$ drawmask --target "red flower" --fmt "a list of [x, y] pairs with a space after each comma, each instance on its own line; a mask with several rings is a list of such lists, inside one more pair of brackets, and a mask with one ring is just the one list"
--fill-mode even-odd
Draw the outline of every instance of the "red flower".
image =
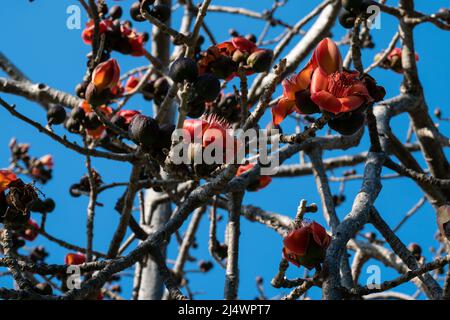
[[208, 147], [222, 149], [223, 151], [224, 159], [228, 159], [227, 155], [229, 152], [237, 150], [237, 142], [236, 140], [229, 131], [230, 125], [225, 121], [216, 119], [218, 118], [211, 116], [204, 119], [188, 119], [184, 121], [183, 128], [185, 131], [184, 141], [196, 144], [196, 143], [200, 144], [202, 148]]
[[[266, 187], [272, 180], [271, 176], [261, 175], [257, 180], [256, 185], [252, 186], [254, 185], [249, 186], [249, 191], [257, 191], [262, 189]], [[246, 172], [252, 169], [255, 165], [256, 164], [250, 163], [246, 165], [241, 165], [238, 169], [236, 176], [240, 176]]]
[[22, 235], [23, 238], [29, 241], [34, 241], [38, 235], [39, 233], [39, 226], [35, 220], [31, 219], [29, 219], [28, 222], [28, 227], [26, 227]]
[[282, 82], [283, 90], [283, 96], [279, 101], [277, 106], [272, 109], [273, 121], [276, 126], [288, 115], [293, 112], [304, 113], [316, 112], [317, 107], [322, 110], [337, 114], [343, 112], [348, 112], [357, 109], [365, 103], [373, 100], [363, 82], [359, 80], [359, 73], [343, 70], [342, 63], [342, 58], [336, 45], [330, 38], [325, 38], [317, 46], [310, 60], [305, 67], [298, 74], [288, 78]]
[[356, 110], [364, 104], [373, 100], [363, 82], [359, 78], [359, 73], [356, 71], [351, 72], [347, 71], [338, 72], [337, 70], [330, 73], [325, 72], [322, 68], [318, 67], [315, 71], [312, 78], [311, 87], [311, 100], [317, 104], [321, 109], [336, 114]]
[[309, 269], [312, 269], [322, 262], [325, 256], [326, 249], [331, 241], [331, 237], [327, 233], [325, 229], [319, 224], [315, 222], [309, 223], [303, 222], [301, 227], [297, 228], [289, 233], [284, 239], [283, 257], [296, 266], [303, 266]]
[[68, 265], [78, 265], [82, 264], [86, 262], [86, 256], [82, 253], [68, 253], [65, 257], [65, 264]]
[[134, 117], [139, 114], [142, 114], [138, 111], [134, 110], [121, 110], [117, 112], [117, 115], [123, 117], [125, 120], [125, 124], [129, 125]]
[[[400, 48], [394, 48], [388, 55], [385, 60], [380, 66], [387, 69], [390, 69], [398, 73], [403, 73], [402, 60], [402, 49]], [[417, 53], [415, 53], [415, 60], [418, 61], [419, 57]]]
[[0, 170], [0, 192], [7, 190], [11, 182], [18, 180], [17, 176], [11, 171], [9, 170]]
[[130, 76], [127, 80], [125, 84], [125, 92], [130, 93], [128, 92], [132, 92], [136, 87], [140, 81], [140, 79], [139, 78], [134, 76]]
[[[82, 38], [85, 43], [89, 45], [93, 43], [92, 42], [94, 34], [94, 22], [95, 21], [91, 20], [86, 24], [86, 28], [83, 30], [82, 34]], [[109, 30], [110, 32], [112, 29], [112, 21], [110, 20], [101, 20], [99, 24], [99, 35], [103, 34]]]
[[97, 91], [102, 91], [108, 88], [110, 89], [117, 85], [120, 78], [120, 67], [115, 59], [111, 59], [97, 65], [93, 72], [92, 77], [91, 83], [93, 83]]

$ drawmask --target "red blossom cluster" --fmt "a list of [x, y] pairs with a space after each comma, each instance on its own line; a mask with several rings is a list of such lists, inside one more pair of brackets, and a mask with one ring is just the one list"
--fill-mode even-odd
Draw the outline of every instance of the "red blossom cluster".
[[359, 72], [344, 69], [342, 65], [342, 57], [336, 44], [330, 38], [326, 38], [317, 45], [312, 57], [305, 67], [298, 73], [282, 81], [283, 91], [283, 96], [272, 110], [274, 124], [280, 124], [285, 117], [293, 112], [304, 114], [311, 114], [321, 112], [327, 114], [333, 118], [329, 123], [330, 127], [343, 134], [352, 134], [364, 124], [364, 118], [361, 112], [373, 102], [382, 100], [385, 94], [384, 88], [377, 85], [374, 79], [366, 75], [362, 78]]

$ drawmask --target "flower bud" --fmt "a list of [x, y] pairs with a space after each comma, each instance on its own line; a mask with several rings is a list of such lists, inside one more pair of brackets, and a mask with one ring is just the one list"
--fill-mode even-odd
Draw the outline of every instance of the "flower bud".
[[254, 71], [258, 73], [268, 71], [272, 63], [274, 55], [272, 50], [262, 49], [254, 52], [248, 57], [247, 61], [247, 65]]
[[130, 15], [133, 20], [138, 22], [142, 22], [146, 20], [144, 17], [142, 17], [140, 10], [141, 5], [139, 1], [137, 1], [133, 3], [130, 8]]
[[325, 252], [332, 238], [327, 234], [325, 230], [321, 225], [314, 222], [310, 224], [303, 222], [302, 226], [290, 232], [284, 239], [283, 257], [296, 266], [303, 266], [309, 269], [316, 267], [323, 262], [325, 256]]
[[48, 109], [47, 114], [47, 121], [49, 125], [50, 125], [57, 124], [55, 125], [61, 124], [65, 121], [66, 117], [66, 112], [64, 108], [65, 107], [60, 106], [56, 105], [58, 106], [53, 106]]
[[120, 77], [120, 67], [115, 59], [111, 59], [99, 64], [94, 70], [92, 76], [91, 83], [94, 84], [96, 91], [100, 92], [106, 89], [111, 89], [116, 86], [119, 81]]
[[82, 253], [70, 253], [65, 256], [65, 264], [68, 265], [78, 265], [82, 264], [86, 262], [86, 256]]
[[185, 81], [192, 82], [196, 80], [198, 76], [198, 72], [197, 65], [192, 59], [183, 57], [174, 61], [170, 67], [169, 74], [173, 81], [177, 83], [181, 83]]
[[71, 112], [70, 117], [71, 118], [80, 122], [85, 120], [86, 114], [83, 108], [78, 106], [74, 108], [73, 108]]
[[48, 213], [53, 212], [56, 206], [56, 205], [53, 199], [49, 198], [48, 198], [43, 201], [43, 207], [46, 213]]

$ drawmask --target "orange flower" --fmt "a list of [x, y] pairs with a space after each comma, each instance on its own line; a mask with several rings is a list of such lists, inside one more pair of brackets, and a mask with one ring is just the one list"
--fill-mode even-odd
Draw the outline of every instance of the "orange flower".
[[[94, 34], [94, 22], [95, 21], [91, 20], [86, 24], [86, 26], [82, 33], [82, 37], [83, 41], [87, 44], [91, 46], [93, 38]], [[101, 20], [99, 24], [99, 34], [103, 34], [109, 30], [110, 32], [112, 29], [112, 21], [110, 20]]]
[[302, 226], [290, 232], [283, 240], [284, 247], [283, 248], [283, 257], [296, 266], [304, 266], [309, 269], [311, 269], [322, 263], [325, 256], [326, 249], [331, 241], [331, 237], [327, 233], [325, 229], [319, 224], [315, 222], [310, 223], [302, 222]]
[[65, 257], [65, 264], [68, 265], [78, 265], [82, 264], [86, 262], [86, 256], [82, 253], [68, 253]]
[[11, 171], [9, 170], [0, 170], [0, 192], [7, 190], [11, 182], [18, 180], [17, 176]]
[[92, 77], [91, 83], [94, 84], [96, 91], [100, 92], [106, 89], [111, 89], [116, 86], [120, 78], [120, 67], [115, 59], [111, 59], [97, 65], [93, 72]]
[[[87, 129], [86, 131], [88, 135], [89, 136], [94, 139], [97, 139], [101, 137], [106, 128], [103, 124], [96, 129], [92, 130]], [[107, 106], [103, 105], [103, 106], [98, 107], [99, 111], [108, 118], [112, 113], [113, 112], [111, 108]], [[83, 101], [81, 105], [81, 107], [85, 112], [86, 116], [93, 111], [90, 105], [87, 101]]]
[[132, 92], [136, 87], [140, 81], [140, 79], [139, 78], [134, 76], [130, 76], [127, 80], [125, 84], [125, 92], [130, 93], [128, 92]]

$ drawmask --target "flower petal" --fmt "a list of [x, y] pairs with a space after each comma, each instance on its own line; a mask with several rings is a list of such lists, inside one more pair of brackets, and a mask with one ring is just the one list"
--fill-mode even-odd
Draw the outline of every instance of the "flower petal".
[[247, 52], [252, 52], [257, 48], [255, 43], [243, 37], [233, 37], [231, 41], [234, 47], [239, 50]]
[[352, 111], [357, 109], [363, 104], [366, 102], [366, 99], [361, 96], [354, 95], [337, 99], [341, 102], [341, 108], [340, 112], [347, 112]]
[[334, 41], [329, 38], [325, 38], [320, 42], [316, 48], [314, 53], [316, 61], [319, 67], [327, 74], [331, 74], [337, 71], [342, 71], [342, 58], [338, 48]]
[[18, 180], [17, 176], [11, 171], [9, 170], [0, 170], [0, 192], [2, 192], [6, 190], [11, 182]]
[[331, 239], [331, 238], [327, 233], [324, 227], [321, 225], [315, 222], [313, 222], [310, 226], [311, 232], [313, 236], [314, 241], [320, 246], [325, 247], [327, 247]]
[[286, 98], [281, 98], [276, 106], [272, 108], [272, 116], [273, 120], [272, 120], [275, 125], [277, 125], [281, 123], [287, 115], [291, 114], [295, 109], [295, 100], [291, 100]]
[[341, 112], [341, 108], [342, 106], [340, 101], [334, 96], [328, 92], [326, 91], [320, 91], [320, 92], [312, 94], [311, 96], [311, 100], [319, 106], [319, 108], [336, 114], [340, 112]]
[[302, 227], [296, 229], [292, 231], [284, 238], [283, 243], [286, 248], [297, 255], [302, 256], [306, 253], [309, 244], [310, 234], [310, 226]]
[[311, 94], [312, 94], [316, 93], [320, 91], [327, 90], [328, 88], [328, 77], [326, 73], [325, 75], [325, 72], [319, 68], [317, 68], [314, 72], [312, 76], [311, 83], [311, 90], [310, 88]]

